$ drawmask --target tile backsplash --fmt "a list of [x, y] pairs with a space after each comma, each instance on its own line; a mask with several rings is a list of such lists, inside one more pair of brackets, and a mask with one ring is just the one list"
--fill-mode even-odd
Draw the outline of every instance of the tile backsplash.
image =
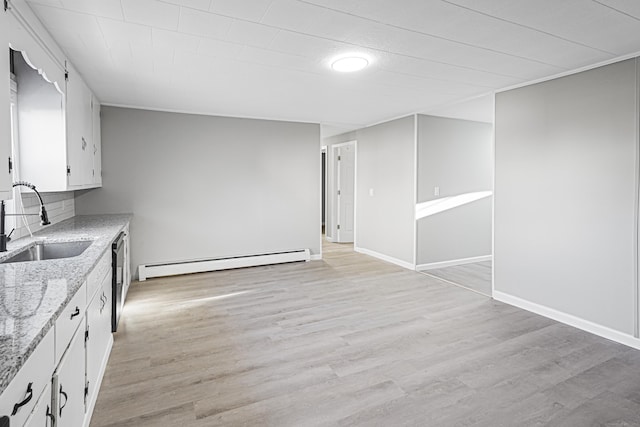
[[[54, 224], [75, 216], [74, 192], [60, 192], [58, 193], [41, 193], [50, 223]], [[33, 234], [44, 227], [40, 225], [39, 211], [40, 205], [37, 197], [32, 191], [26, 190], [21, 196], [23, 203], [25, 213], [30, 214], [25, 217]], [[6, 217], [6, 231], [7, 235], [14, 227], [16, 229], [11, 236], [12, 240], [22, 237], [29, 236], [29, 232], [25, 226], [21, 216], [15, 216], [11, 215]], [[19, 212], [19, 208], [14, 207], [14, 203], [8, 200], [7, 207], [7, 214], [13, 214]]]

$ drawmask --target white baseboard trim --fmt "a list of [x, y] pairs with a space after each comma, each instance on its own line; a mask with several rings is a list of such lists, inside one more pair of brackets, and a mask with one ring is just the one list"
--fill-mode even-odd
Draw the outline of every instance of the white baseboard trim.
[[360, 253], [374, 257], [410, 270], [415, 270], [415, 265], [411, 263], [395, 258], [376, 252], [371, 250], [358, 247], [354, 247], [354, 251]]
[[325, 236], [325, 239], [329, 242], [333, 243], [334, 241], [335, 240], [331, 237], [327, 236]]
[[310, 256], [310, 260], [313, 261], [322, 260], [322, 254], [315, 254]]
[[275, 264], [310, 260], [310, 249], [291, 250], [290, 251], [273, 253], [239, 256], [224, 258], [200, 260], [161, 264], [138, 265], [138, 273], [139, 281], [144, 281], [149, 278], [205, 272], [239, 268], [261, 266]]
[[466, 258], [447, 261], [436, 262], [434, 263], [420, 264], [416, 266], [416, 271], [423, 271], [442, 268], [461, 265], [492, 260], [492, 255], [485, 255], [487, 256], [482, 256]]
[[543, 316], [605, 338], [628, 346], [640, 350], [640, 339], [633, 336], [595, 323], [563, 312], [516, 297], [509, 294], [494, 290], [493, 297], [496, 300]]

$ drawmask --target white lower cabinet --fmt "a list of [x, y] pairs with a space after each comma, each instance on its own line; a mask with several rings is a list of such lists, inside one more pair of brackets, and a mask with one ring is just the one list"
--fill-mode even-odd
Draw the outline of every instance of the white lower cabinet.
[[45, 336], [5, 390], [0, 397], [0, 417], [5, 416], [9, 419], [10, 426], [23, 426], [36, 405], [41, 394], [45, 388], [49, 386], [54, 366], [54, 331], [52, 327]]
[[65, 353], [53, 377], [52, 388], [53, 386], [53, 405], [57, 421], [56, 427], [78, 427], [83, 425], [85, 409], [85, 368], [84, 331], [81, 327], [74, 336], [69, 347]]
[[86, 409], [88, 420], [89, 421], [97, 397], [98, 389], [107, 360], [110, 352], [109, 351], [112, 344], [111, 325], [112, 302], [111, 281], [112, 274], [110, 270], [104, 277], [100, 286], [96, 292], [88, 306], [86, 316], [86, 382], [87, 394], [86, 399], [87, 405]]
[[54, 427], [55, 418], [52, 405], [52, 389], [51, 384], [48, 384], [39, 399], [34, 410], [27, 421], [24, 427]]
[[113, 342], [111, 331], [112, 291], [111, 252], [107, 251], [88, 275], [88, 279], [74, 295], [56, 320], [54, 327], [50, 329], [5, 390], [0, 395], [0, 427], [8, 420], [10, 427], [88, 427]]

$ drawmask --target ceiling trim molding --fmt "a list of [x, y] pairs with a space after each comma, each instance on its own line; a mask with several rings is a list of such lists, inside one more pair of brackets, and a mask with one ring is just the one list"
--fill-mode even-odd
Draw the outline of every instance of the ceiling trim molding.
[[101, 102], [100, 106], [135, 109], [140, 110], [144, 110], [156, 112], [161, 112], [183, 114], [208, 116], [225, 118], [258, 120], [271, 121], [296, 123], [321, 125], [321, 123], [301, 120], [287, 119], [282, 119], [271, 117], [249, 116], [245, 116], [226, 114], [207, 112], [192, 110], [168, 109], [144, 106]]
[[640, 51], [620, 56], [593, 64], [548, 76], [522, 83], [495, 90], [494, 93], [499, 93], [532, 85], [545, 82], [591, 70], [616, 63], [635, 58], [640, 57]]

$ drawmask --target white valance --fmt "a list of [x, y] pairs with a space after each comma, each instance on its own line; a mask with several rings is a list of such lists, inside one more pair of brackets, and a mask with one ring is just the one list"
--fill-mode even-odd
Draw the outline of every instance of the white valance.
[[65, 75], [64, 62], [57, 58], [46, 45], [42, 39], [31, 28], [17, 9], [12, 7], [7, 19], [8, 29], [9, 46], [14, 50], [21, 52], [26, 62], [41, 75], [47, 81], [55, 85], [55, 86], [60, 93], [64, 94], [66, 90], [65, 85]]

